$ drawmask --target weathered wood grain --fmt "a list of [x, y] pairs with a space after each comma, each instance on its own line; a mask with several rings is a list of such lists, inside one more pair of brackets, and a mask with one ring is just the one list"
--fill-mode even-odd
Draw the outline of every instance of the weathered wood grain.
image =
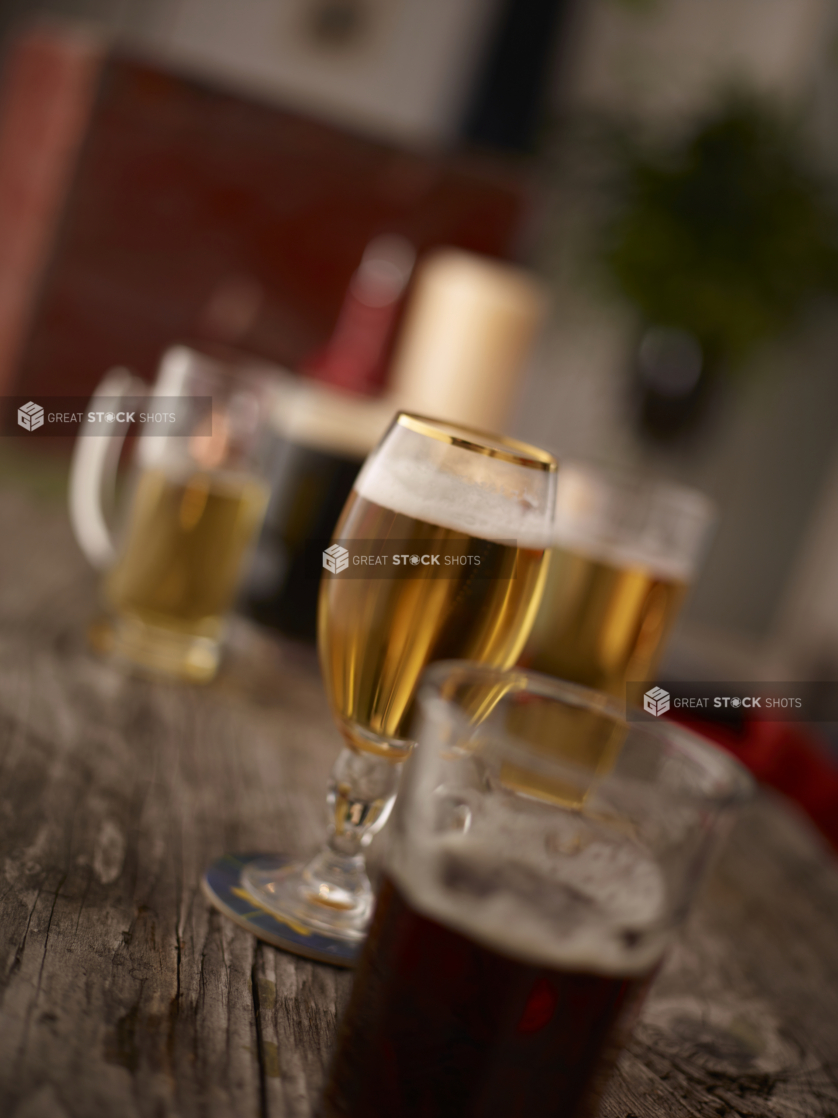
[[838, 1111], [838, 881], [832, 854], [785, 805], [766, 795], [746, 810], [682, 937], [669, 956], [602, 1108], [606, 1118], [644, 1117], [661, 1114], [732, 1115], [765, 1118], [836, 1118]]
[[[96, 579], [75, 551], [61, 510], [0, 490], [0, 960], [0, 1114], [12, 1118], [167, 1118], [173, 1116], [309, 1118], [352, 976], [263, 946], [209, 908], [197, 886], [205, 863], [228, 849], [312, 850], [322, 833], [324, 785], [338, 743], [309, 651], [239, 632], [232, 660], [217, 683], [203, 689], [131, 677], [87, 653], [83, 633], [96, 608]], [[740, 821], [679, 946], [670, 955], [602, 1104], [603, 1118], [714, 1118], [725, 1115], [771, 1118], [838, 1118], [838, 873], [831, 855], [802, 820], [774, 798], [762, 797]]]
[[83, 628], [96, 611], [96, 580], [77, 554], [58, 510], [41, 512], [11, 495], [0, 499], [0, 519], [17, 527], [0, 548], [0, 863], [3, 872], [0, 928], [0, 1114], [30, 1116], [307, 1115], [320, 1084], [338, 1010], [351, 976], [266, 949], [208, 907], [197, 887], [207, 861], [232, 848], [312, 850], [321, 836], [325, 785], [331, 757], [339, 746], [309, 651], [250, 640], [215, 686], [203, 689], [132, 678], [87, 653]]

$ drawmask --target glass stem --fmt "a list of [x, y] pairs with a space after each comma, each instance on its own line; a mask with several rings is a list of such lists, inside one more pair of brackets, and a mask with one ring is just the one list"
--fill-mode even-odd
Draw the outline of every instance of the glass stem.
[[358, 911], [368, 914], [372, 905], [372, 891], [365, 867], [363, 849], [383, 826], [392, 810], [400, 778], [401, 764], [376, 755], [344, 747], [333, 766], [327, 795], [328, 831], [326, 845], [302, 870], [303, 886], [309, 900], [337, 909]]

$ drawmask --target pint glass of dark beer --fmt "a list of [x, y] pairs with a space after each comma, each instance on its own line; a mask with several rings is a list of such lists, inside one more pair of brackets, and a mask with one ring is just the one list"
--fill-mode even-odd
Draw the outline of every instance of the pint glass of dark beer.
[[419, 694], [415, 749], [396, 808], [393, 837], [375, 910], [320, 1112], [326, 1118], [576, 1118], [594, 1114], [603, 1088], [673, 934], [682, 921], [708, 859], [735, 807], [750, 793], [750, 778], [731, 758], [672, 723], [626, 721], [618, 704], [606, 695], [537, 674], [449, 662], [430, 667]]

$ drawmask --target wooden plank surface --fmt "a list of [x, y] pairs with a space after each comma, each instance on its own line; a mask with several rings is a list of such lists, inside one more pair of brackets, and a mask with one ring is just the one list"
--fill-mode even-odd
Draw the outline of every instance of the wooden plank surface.
[[[0, 492], [0, 1024], [0, 1115], [16, 1118], [86, 1118], [191, 1116], [305, 1118], [312, 1113], [351, 980], [349, 973], [296, 958], [262, 945], [209, 908], [197, 884], [206, 862], [226, 851], [281, 849], [304, 853], [316, 847], [323, 829], [325, 778], [339, 742], [329, 717], [312, 653], [240, 630], [224, 674], [208, 689], [132, 678], [87, 652], [83, 629], [96, 610], [96, 579], [75, 550], [61, 507], [8, 488]], [[681, 942], [670, 955], [601, 1107], [605, 1118], [760, 1116], [764, 1118], [838, 1118], [838, 873], [832, 856], [806, 823], [776, 799], [764, 796], [742, 817]]]

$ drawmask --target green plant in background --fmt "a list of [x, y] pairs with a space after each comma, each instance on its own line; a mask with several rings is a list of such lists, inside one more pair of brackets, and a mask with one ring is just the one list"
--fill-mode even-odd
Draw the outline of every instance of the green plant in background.
[[730, 368], [740, 363], [758, 343], [787, 329], [811, 297], [826, 290], [838, 290], [838, 229], [825, 179], [813, 168], [795, 131], [769, 108], [754, 99], [736, 95], [675, 142], [642, 143], [623, 132], [617, 177], [616, 210], [607, 225], [603, 257], [614, 279], [648, 324], [685, 330], [696, 337], [705, 351]]

